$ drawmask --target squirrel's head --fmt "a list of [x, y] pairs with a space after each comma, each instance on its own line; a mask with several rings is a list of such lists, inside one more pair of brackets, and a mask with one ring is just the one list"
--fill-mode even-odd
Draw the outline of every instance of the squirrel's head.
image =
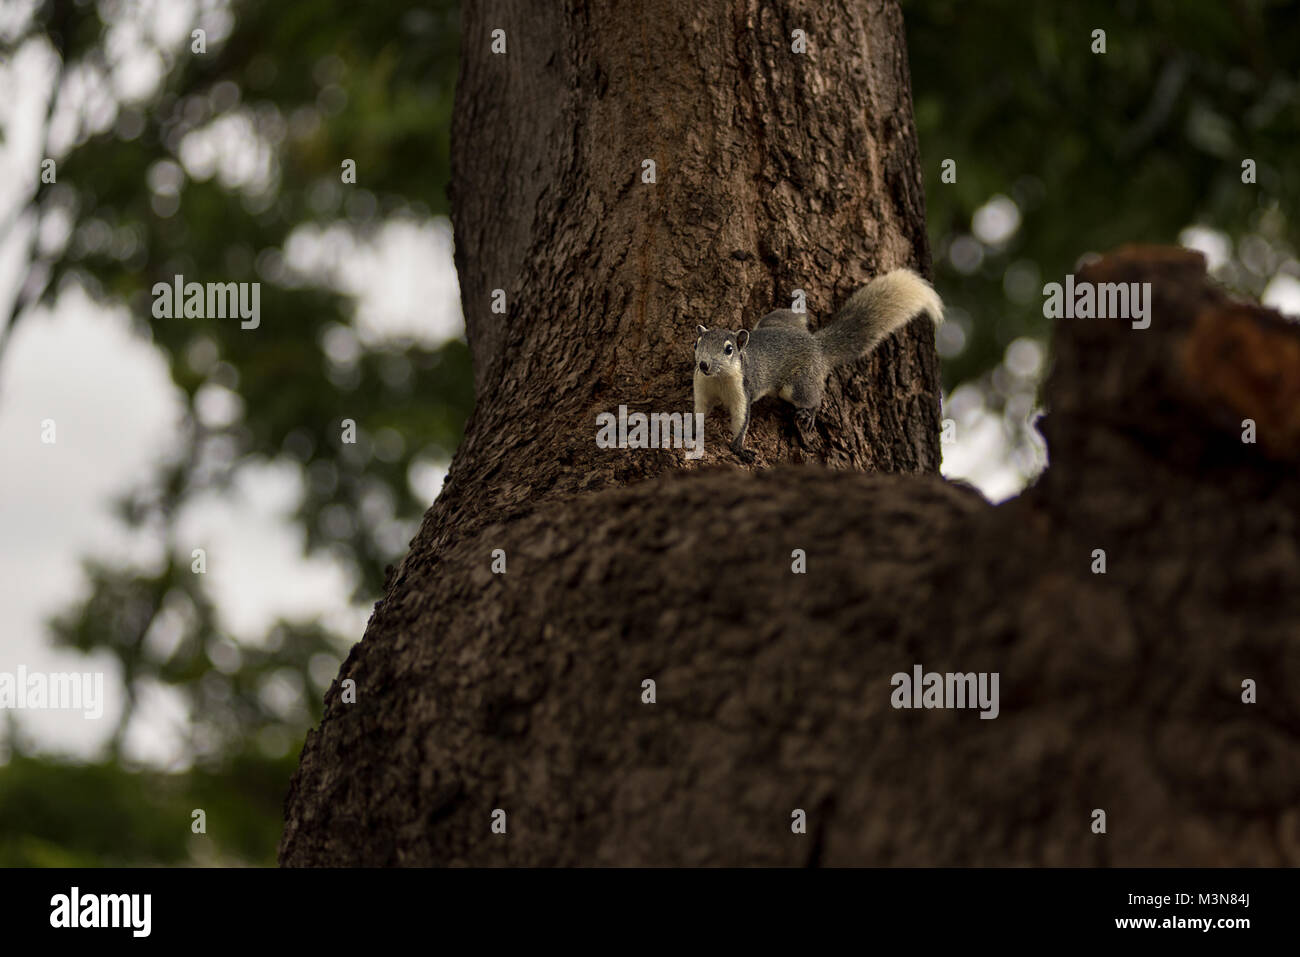
[[733, 376], [741, 374], [741, 354], [748, 343], [749, 335], [747, 331], [710, 330], [702, 325], [697, 326], [698, 336], [695, 346], [696, 371], [707, 376]]

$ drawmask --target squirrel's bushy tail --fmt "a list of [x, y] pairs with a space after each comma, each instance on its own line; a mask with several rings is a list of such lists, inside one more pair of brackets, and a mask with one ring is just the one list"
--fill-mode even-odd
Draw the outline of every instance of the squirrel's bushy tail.
[[921, 312], [927, 313], [937, 324], [942, 321], [943, 307], [940, 297], [926, 280], [909, 269], [897, 269], [873, 279], [854, 293], [829, 325], [817, 331], [815, 337], [825, 357], [833, 367], [856, 359], [868, 353], [886, 337]]

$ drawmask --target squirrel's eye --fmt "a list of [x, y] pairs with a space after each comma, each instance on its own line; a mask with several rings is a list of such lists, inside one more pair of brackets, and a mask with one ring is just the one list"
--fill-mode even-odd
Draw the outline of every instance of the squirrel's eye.
[[725, 347], [724, 351], [726, 355], [731, 355], [733, 351], [732, 345], [729, 342]]

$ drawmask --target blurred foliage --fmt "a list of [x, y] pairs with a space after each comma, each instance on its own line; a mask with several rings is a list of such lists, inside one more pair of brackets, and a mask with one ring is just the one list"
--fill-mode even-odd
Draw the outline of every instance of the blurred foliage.
[[[159, 348], [186, 403], [182, 446], [123, 496], [117, 513], [136, 534], [168, 544], [158, 568], [85, 561], [88, 594], [50, 623], [56, 643], [85, 652], [110, 653], [120, 666], [127, 706], [103, 763], [80, 767], [38, 756], [16, 735], [0, 779], [0, 864], [90, 863], [273, 862], [285, 790], [305, 732], [320, 716], [322, 693], [355, 635], [333, 635], [317, 621], [279, 622], [256, 644], [230, 636], [176, 528], [183, 508], [204, 493], [228, 488], [244, 465], [291, 462], [304, 476], [296, 516], [308, 551], [326, 553], [351, 575], [357, 602], [373, 602], [428, 504], [411, 489], [412, 466], [448, 462], [473, 402], [468, 349], [460, 338], [441, 345], [360, 335], [352, 302], [332, 275], [295, 275], [286, 264], [285, 246], [296, 229], [343, 229], [362, 244], [392, 222], [426, 223], [447, 213], [450, 114], [457, 68], [459, 13], [455, 2], [316, 0], [310, 2], [46, 0], [10, 48], [47, 43], [61, 64], [45, 130], [81, 89], [78, 131], [70, 151], [57, 152], [58, 183], [38, 186], [24, 213], [64, 241], [33, 243], [29, 278], [6, 326], [22, 321], [74, 282], [105, 303], [127, 303], [138, 333]], [[122, 740], [140, 696], [161, 686], [179, 692], [189, 712], [185, 732], [193, 770], [171, 775], [128, 768]], [[261, 282], [261, 327], [248, 331], [232, 320], [154, 321], [151, 287], [179, 274], [191, 281]], [[119, 90], [118, 73], [154, 58], [163, 64], [161, 84], [141, 100], [85, 97], [84, 90]], [[242, 168], [195, 161], [202, 140], [257, 143], [255, 162]], [[217, 424], [202, 415], [204, 392], [221, 394], [238, 413]], [[153, 30], [153, 19], [179, 10], [192, 21], [168, 42]], [[208, 837], [190, 834], [191, 809], [207, 810]], [[356, 185], [342, 182], [342, 159], [356, 161]], [[341, 442], [343, 419], [356, 421], [357, 443]], [[207, 52], [192, 51], [193, 28], [206, 30]]]
[[[280, 833], [286, 784], [297, 763], [297, 752], [275, 759], [251, 754], [233, 757], [217, 771], [200, 767], [183, 774], [128, 770], [111, 760], [86, 765], [14, 753], [0, 775], [0, 867], [80, 867], [165, 865], [181, 863], [212, 865], [272, 864]], [[203, 809], [207, 834], [192, 833], [193, 810]]]
[[[1300, 133], [1300, 81], [1295, 68], [1300, 42], [1300, 7], [1290, 0], [1084, 0], [1068, 3], [1027, 3], [1015, 0], [902, 0], [937, 284], [956, 326], [941, 336], [945, 386], [978, 384], [992, 410], [1009, 412], [1005, 425], [1012, 434], [1023, 428], [1041, 377], [1006, 361], [1008, 348], [1019, 338], [1047, 342], [1051, 323], [1042, 316], [1042, 286], [1072, 272], [1080, 257], [1134, 242], [1176, 243], [1185, 227], [1202, 226], [1226, 233], [1230, 257], [1215, 276], [1240, 291], [1257, 297], [1276, 274], [1300, 279], [1299, 170], [1292, 151]], [[1242, 161], [1256, 161], [1256, 184], [1242, 183]], [[956, 183], [942, 182], [941, 163], [956, 160]], [[1093, 53], [1093, 30], [1105, 30], [1105, 53]], [[1008, 215], [1015, 231], [1002, 236]]]
[[[233, 640], [175, 533], [178, 514], [196, 495], [225, 488], [248, 463], [295, 462], [305, 477], [298, 513], [307, 550], [328, 552], [352, 573], [358, 602], [378, 597], [385, 572], [425, 507], [407, 480], [413, 464], [450, 458], [472, 403], [472, 377], [465, 343], [361, 342], [351, 301], [328, 275], [294, 276], [285, 265], [285, 244], [296, 229], [341, 227], [362, 240], [396, 220], [423, 222], [446, 213], [450, 115], [459, 43], [456, 4], [402, 0], [166, 0], [195, 19], [182, 36], [157, 51], [164, 66], [160, 86], [138, 101], [89, 105], [74, 146], [59, 158], [58, 185], [38, 186], [25, 209], [44, 227], [67, 223], [62, 242], [33, 245], [31, 270], [11, 323], [76, 282], [106, 303], [128, 303], [140, 334], [159, 347], [187, 404], [183, 446], [119, 503], [124, 523], [170, 546], [159, 567], [123, 567], [87, 559], [88, 595], [51, 622], [56, 642], [86, 652], [110, 652], [122, 670], [128, 702], [158, 685], [179, 691], [188, 708], [192, 770], [171, 774], [130, 768], [120, 754], [129, 708], [102, 763], [77, 765], [38, 755], [11, 730], [9, 762], [0, 773], [0, 865], [273, 862], [284, 790], [306, 728], [320, 716], [321, 690], [353, 635], [331, 635], [319, 622], [279, 622], [255, 645]], [[951, 330], [941, 340], [946, 385], [975, 387], [1012, 433], [1025, 430], [1041, 372], [1009, 360], [1017, 343], [1046, 341], [1041, 286], [1072, 270], [1080, 255], [1132, 241], [1171, 242], [1194, 223], [1223, 231], [1232, 245], [1221, 278], [1254, 295], [1277, 273], [1295, 273], [1297, 172], [1289, 151], [1300, 125], [1300, 93], [1290, 57], [1300, 46], [1300, 13], [1289, 3], [1266, 0], [1085, 0], [1069, 4], [1028, 4], [1011, 0], [903, 0], [938, 287], [951, 308]], [[11, 47], [46, 42], [60, 57], [57, 88], [108, 87], [121, 57], [118, 29], [134, 18], [146, 39], [157, 0], [46, 0]], [[176, 274], [203, 281], [261, 281], [263, 323], [254, 333], [231, 321], [152, 321], [150, 288]], [[186, 144], [234, 132], [257, 138], [263, 162], [241, 178], [197, 165]], [[195, 397], [214, 388], [235, 395], [239, 414], [225, 424], [204, 423]], [[339, 443], [341, 418], [357, 421], [359, 444]], [[190, 53], [191, 27], [208, 29], [207, 53]], [[208, 836], [190, 834], [193, 808], [208, 811]], [[358, 185], [339, 183], [343, 157], [357, 161]], [[1257, 186], [1240, 182], [1245, 157], [1258, 162]], [[946, 157], [958, 164], [955, 184], [939, 178]], [[1090, 52], [1097, 28], [1106, 30], [1106, 53]], [[339, 359], [340, 335], [355, 359]]]

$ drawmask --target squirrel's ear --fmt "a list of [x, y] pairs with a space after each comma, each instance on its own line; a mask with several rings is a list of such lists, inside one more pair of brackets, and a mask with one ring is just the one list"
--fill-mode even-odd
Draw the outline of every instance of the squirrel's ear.
[[749, 339], [749, 332], [742, 329], [736, 333], [737, 348], [742, 351], [744, 350]]
[[697, 326], [697, 334], [701, 336], [708, 331], [706, 327], [702, 324]]

